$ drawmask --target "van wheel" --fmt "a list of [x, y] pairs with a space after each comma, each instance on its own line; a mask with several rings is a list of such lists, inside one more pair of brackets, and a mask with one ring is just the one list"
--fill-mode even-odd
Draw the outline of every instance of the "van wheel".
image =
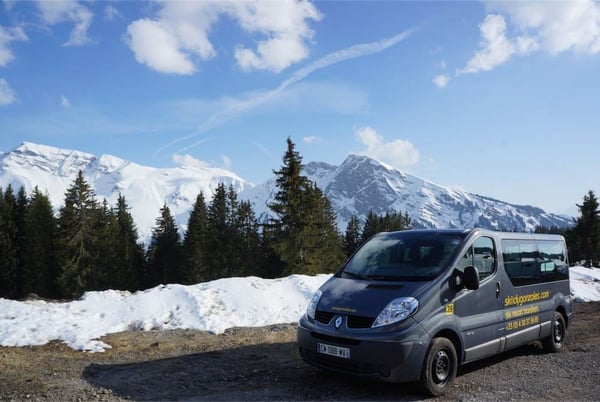
[[458, 362], [456, 351], [452, 342], [445, 338], [434, 338], [428, 350], [422, 371], [420, 382], [421, 387], [428, 393], [434, 396], [439, 396], [444, 394], [451, 385], [456, 375]]
[[556, 311], [555, 310], [553, 317], [551, 325], [551, 334], [547, 338], [543, 339], [542, 343], [545, 350], [553, 353], [560, 352], [563, 346], [566, 336], [566, 327], [565, 320], [562, 314]]

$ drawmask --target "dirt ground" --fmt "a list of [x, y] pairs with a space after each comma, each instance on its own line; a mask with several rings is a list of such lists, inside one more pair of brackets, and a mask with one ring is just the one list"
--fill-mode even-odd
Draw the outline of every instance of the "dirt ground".
[[[295, 324], [248, 329], [235, 328], [219, 336], [192, 330], [158, 331], [131, 331], [110, 335], [101, 339], [113, 347], [102, 354], [76, 351], [56, 342], [36, 347], [0, 347], [0, 400], [58, 400], [63, 401], [100, 400], [420, 400], [424, 398], [416, 386], [409, 384], [391, 384], [362, 381], [320, 371], [304, 363], [299, 357], [295, 341]], [[533, 344], [489, 359], [461, 367], [452, 390], [443, 398], [447, 400], [600, 400], [600, 303], [575, 304], [575, 314], [564, 351], [558, 354], [546, 354]]]

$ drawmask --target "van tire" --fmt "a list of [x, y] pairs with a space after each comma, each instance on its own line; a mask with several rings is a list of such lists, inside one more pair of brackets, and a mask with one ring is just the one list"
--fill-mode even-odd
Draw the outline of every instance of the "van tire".
[[551, 332], [549, 336], [543, 339], [542, 344], [544, 348], [547, 352], [554, 353], [561, 351], [565, 341], [566, 337], [566, 325], [565, 320], [563, 316], [559, 311], [555, 311], [552, 319], [551, 326]]
[[420, 380], [420, 384], [425, 392], [434, 396], [439, 396], [444, 394], [452, 384], [456, 376], [458, 361], [455, 346], [449, 339], [439, 337], [433, 339], [428, 350], [423, 366]]

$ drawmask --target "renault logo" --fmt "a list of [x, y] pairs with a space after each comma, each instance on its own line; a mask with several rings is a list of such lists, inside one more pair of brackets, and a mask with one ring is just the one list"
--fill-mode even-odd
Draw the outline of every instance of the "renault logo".
[[334, 325], [335, 323], [335, 328], [338, 329], [339, 329], [342, 324], [343, 320], [342, 316], [338, 316], [336, 319]]

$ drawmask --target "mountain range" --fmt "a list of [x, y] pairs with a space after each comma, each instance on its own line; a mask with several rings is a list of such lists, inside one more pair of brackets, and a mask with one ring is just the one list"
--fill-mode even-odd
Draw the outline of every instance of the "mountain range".
[[[63, 203], [66, 190], [73, 182], [79, 170], [94, 189], [99, 200], [106, 198], [110, 205], [115, 205], [119, 193], [124, 194], [143, 241], [148, 242], [161, 208], [166, 202], [183, 232], [186, 228], [189, 212], [198, 194], [202, 191], [208, 200], [218, 184], [232, 185], [239, 199], [250, 199], [259, 220], [264, 221], [272, 214], [267, 206], [276, 192], [275, 179], [256, 185], [225, 169], [183, 164], [174, 168], [157, 168], [144, 166], [109, 155], [97, 156], [83, 152], [24, 142], [13, 150], [0, 154], [0, 185], [4, 190], [10, 184], [16, 192], [22, 185], [29, 195], [35, 186], [46, 193], [57, 210]], [[311, 162], [305, 165], [304, 174], [321, 188], [329, 199], [337, 215], [338, 228], [343, 232], [352, 214], [364, 220], [370, 210], [380, 215], [390, 211], [407, 212], [416, 227], [437, 228], [463, 228], [480, 227], [502, 230], [532, 231], [537, 225], [567, 227], [573, 219], [546, 212], [538, 207], [517, 205], [470, 193], [460, 189], [442, 186], [398, 170], [386, 164], [363, 155], [349, 155], [340, 166], [319, 162]]]

